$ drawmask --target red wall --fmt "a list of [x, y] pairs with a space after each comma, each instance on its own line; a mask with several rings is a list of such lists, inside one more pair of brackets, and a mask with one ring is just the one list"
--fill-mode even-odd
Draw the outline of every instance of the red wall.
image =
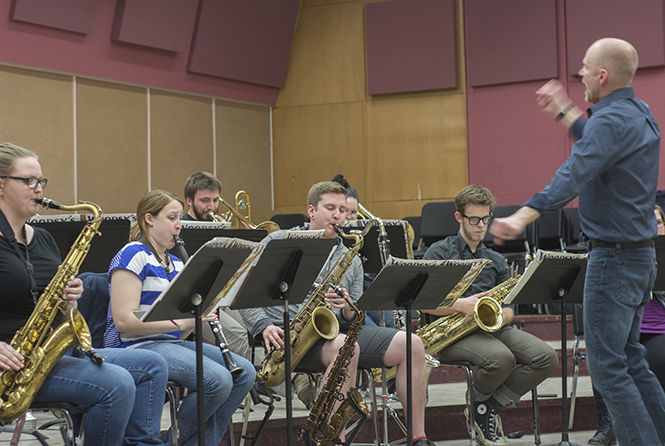
[[[546, 81], [535, 75], [527, 81], [519, 77], [525, 72], [519, 65], [542, 64], [542, 59], [526, 52], [519, 60], [515, 60], [515, 82], [473, 87], [467, 78], [468, 98], [468, 127], [469, 183], [486, 185], [495, 193], [499, 205], [521, 204], [547, 184], [559, 166], [569, 154], [572, 142], [563, 128], [548, 115], [540, 111], [535, 103], [535, 91]], [[621, 37], [633, 43], [641, 56], [640, 67], [633, 84], [637, 97], [648, 103], [661, 126], [661, 132], [665, 132], [665, 70], [662, 65], [665, 55], [663, 51], [663, 0], [650, 0], [639, 7], [631, 7], [627, 14], [627, 3], [621, 0], [584, 0], [587, 9], [603, 11], [603, 16], [622, 16], [622, 26], [619, 32], [609, 20], [594, 19], [593, 13], [587, 13], [582, 17], [575, 16], [575, 23], [566, 23], [566, 12], [577, 0], [568, 1], [556, 0], [556, 17], [549, 18], [556, 26], [558, 77], [566, 85], [570, 96], [576, 104], [584, 108], [590, 106], [584, 102], [584, 88], [576, 76], [566, 74], [576, 72], [582, 60], [573, 67], [567, 65], [568, 52], [582, 53], [580, 46], [585, 48], [596, 39], [609, 36]], [[493, 11], [493, 19], [498, 23], [512, 23], [510, 28], [520, 35], [519, 28], [531, 29], [531, 23], [521, 24], [522, 16], [510, 7], [516, 3], [502, 1], [505, 9]], [[544, 40], [540, 48], [552, 48], [548, 35], [531, 32], [521, 36], [531, 40]], [[467, 67], [470, 71], [468, 51], [492, 51], [495, 59], [497, 48], [487, 45], [478, 45], [467, 49]], [[665, 165], [661, 156], [659, 189], [665, 189]], [[578, 20], [584, 23], [584, 38], [580, 37]], [[488, 41], [495, 39], [491, 34], [485, 36]], [[509, 55], [514, 53], [510, 47], [505, 51]]]
[[[128, 83], [218, 97], [274, 105], [280, 88], [224, 78], [187, 72], [189, 51], [195, 27], [198, 0], [180, 0], [195, 4], [190, 15], [179, 19], [188, 25], [186, 51], [168, 51], [115, 41], [111, 39], [116, 6], [116, 0], [97, 0], [93, 23], [87, 35], [35, 24], [10, 20], [11, 0], [0, 0], [0, 63], [48, 70]], [[258, 30], [255, 35], [270, 46], [271, 39], [263, 35], [264, 31]], [[239, 39], [232, 43], [241, 49], [244, 41]], [[251, 58], [252, 51], [240, 51], [246, 57]], [[247, 27], [251, 29], [257, 24], [247, 23]], [[294, 2], [290, 1], [289, 6], [292, 12]], [[292, 28], [285, 30], [290, 34], [294, 33]], [[56, 2], [52, 2], [52, 7], [56, 8]], [[285, 43], [290, 46], [290, 38]], [[295, 2], [295, 15], [298, 10]], [[25, 0], [26, 4], [35, 2]]]

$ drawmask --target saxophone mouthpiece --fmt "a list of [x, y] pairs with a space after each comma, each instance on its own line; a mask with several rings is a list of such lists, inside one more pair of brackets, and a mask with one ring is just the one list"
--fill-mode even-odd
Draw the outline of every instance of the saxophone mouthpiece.
[[38, 199], [35, 201], [40, 204], [44, 207], [46, 207], [54, 209], [61, 209], [62, 205], [58, 202], [54, 200], [48, 198], [42, 197], [44, 198]]

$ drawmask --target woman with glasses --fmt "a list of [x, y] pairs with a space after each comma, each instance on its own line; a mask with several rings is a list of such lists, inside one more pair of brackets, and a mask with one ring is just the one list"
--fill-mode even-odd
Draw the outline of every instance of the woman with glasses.
[[[107, 360], [99, 366], [89, 359], [68, 353], [58, 361], [35, 396], [34, 401], [70, 402], [77, 406], [76, 412], [86, 413], [83, 429], [85, 445], [159, 445], [159, 424], [167, 379], [165, 362], [160, 356], [151, 352], [136, 352], [102, 348], [98, 353]], [[27, 221], [37, 213], [47, 179], [42, 177], [42, 170], [36, 154], [22, 147], [5, 143], [0, 145], [0, 289], [0, 371], [9, 370], [20, 371], [24, 366], [24, 357], [9, 344], [15, 334], [27, 321], [34, 309], [37, 300], [56, 272], [61, 262], [60, 253], [54, 239], [46, 230], [28, 225]], [[84, 288], [81, 279], [68, 280], [64, 297], [68, 306], [75, 308]], [[152, 392], [157, 398], [152, 411], [148, 405]]]

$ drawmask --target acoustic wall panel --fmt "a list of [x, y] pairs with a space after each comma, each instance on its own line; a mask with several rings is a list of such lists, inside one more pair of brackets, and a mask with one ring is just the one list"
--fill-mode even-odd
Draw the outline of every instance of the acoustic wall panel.
[[584, 1], [566, 1], [566, 10], [567, 72], [571, 75], [576, 74], [580, 68], [586, 50], [595, 40], [605, 37], [615, 37], [625, 39], [635, 46], [639, 55], [639, 68], [652, 67], [665, 65], [665, 45], [663, 9], [663, 0], [644, 0], [635, 5], [619, 0], [586, 0]]
[[289, 59], [291, 43], [299, 8], [299, 0], [256, 0], [249, 3], [235, 0], [200, 0], [198, 13], [188, 67], [188, 71], [202, 74], [279, 88], [284, 85]]
[[368, 3], [365, 7], [368, 91], [370, 95], [392, 93], [430, 90], [457, 87], [455, 4], [453, 0], [399, 0], [390, 2]]
[[53, 0], [13, 0], [10, 12], [10, 18], [14, 20], [85, 34], [90, 33], [94, 21], [97, 4], [97, 0], [59, 0], [55, 5]]
[[112, 35], [113, 40], [176, 52], [185, 51], [193, 27], [196, 10], [196, 0], [118, 0], [113, 24]]
[[466, 0], [464, 4], [465, 10], [465, 29], [467, 52], [467, 65], [469, 84], [473, 86], [491, 85], [551, 78], [558, 77], [556, 0]]

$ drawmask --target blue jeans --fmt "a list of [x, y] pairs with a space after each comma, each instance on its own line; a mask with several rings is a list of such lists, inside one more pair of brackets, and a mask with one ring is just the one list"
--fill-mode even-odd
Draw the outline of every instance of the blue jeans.
[[[234, 380], [225, 365], [219, 347], [203, 343], [204, 386], [205, 444], [218, 445], [222, 441], [231, 417], [255, 382], [256, 372], [252, 364], [240, 356], [233, 354], [236, 363], [245, 370]], [[195, 343], [190, 341], [155, 341], [142, 344], [136, 349], [152, 350], [163, 356], [168, 364], [168, 374], [170, 379], [179, 383], [192, 391], [182, 402], [178, 412], [178, 421], [182, 446], [192, 446], [198, 444], [197, 426], [196, 365]]]
[[[365, 312], [365, 325], [376, 326], [381, 326], [381, 310], [370, 310]], [[384, 311], [385, 317], [385, 327], [394, 327], [394, 319], [392, 311]]]
[[641, 445], [648, 446], [665, 444], [665, 394], [654, 374], [650, 371], [645, 358], [645, 349], [639, 342], [639, 333], [644, 305], [648, 302], [656, 273], [655, 251], [652, 247], [634, 248], [627, 249], [598, 247], [593, 249], [589, 254], [584, 293], [584, 324], [588, 369], [594, 385], [602, 395], [609, 409], [617, 438], [620, 444], [635, 446]]
[[120, 446], [135, 400], [135, 385], [131, 373], [120, 366], [104, 362], [100, 367], [86, 357], [74, 357], [68, 354], [60, 359], [46, 378], [34, 401], [61, 401], [74, 403], [82, 408], [86, 413], [86, 420], [83, 427], [86, 445], [97, 446]]
[[[157, 353], [143, 350], [115, 348], [96, 349], [99, 354], [106, 358], [106, 363], [118, 365], [127, 370], [131, 375], [136, 387], [135, 400], [122, 442], [122, 446], [133, 446], [164, 445], [160, 438], [161, 416], [164, 404], [165, 392], [168, 380], [168, 365], [165, 359]], [[85, 423], [89, 423], [87, 417]]]

